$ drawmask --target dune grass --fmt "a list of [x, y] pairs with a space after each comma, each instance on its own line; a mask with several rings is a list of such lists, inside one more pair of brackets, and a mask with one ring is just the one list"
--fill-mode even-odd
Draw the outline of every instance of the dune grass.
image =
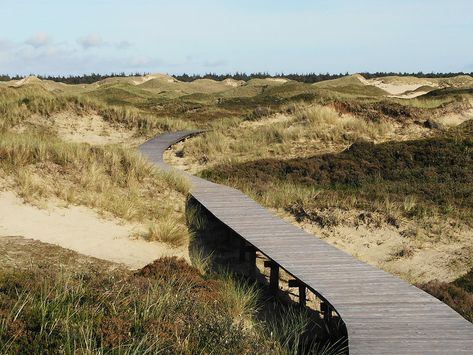
[[284, 317], [274, 319], [269, 323], [260, 321], [256, 316], [259, 311], [262, 300], [255, 287], [226, 276], [204, 276], [184, 261], [174, 258], [162, 258], [134, 273], [121, 271], [103, 272], [82, 267], [78, 273], [71, 264], [66, 270], [58, 272], [57, 267], [29, 270], [0, 272], [0, 353], [63, 353], [67, 354], [94, 353], [185, 353], [251, 354], [258, 353], [291, 354], [297, 353], [332, 354], [344, 354], [343, 346], [332, 346], [315, 343], [306, 344], [301, 336], [308, 331], [308, 319], [304, 312], [294, 308], [287, 310]]
[[72, 204], [87, 206], [131, 222], [138, 222], [152, 225], [147, 237], [152, 240], [159, 240], [175, 246], [180, 245], [188, 239], [188, 235], [184, 213], [185, 198], [190, 184], [182, 177], [172, 173], [158, 171], [133, 149], [116, 146], [106, 146], [96, 147], [85, 144], [67, 143], [45, 132], [32, 131], [19, 134], [10, 132], [0, 133], [0, 169], [5, 176], [10, 176], [13, 181], [13, 187], [25, 201], [39, 204], [52, 198]]
[[96, 113], [106, 121], [134, 131], [139, 135], [150, 136], [165, 131], [186, 129], [190, 127], [189, 122], [171, 118], [167, 115], [151, 113], [127, 102], [120, 102], [114, 105], [95, 97], [82, 93], [70, 92], [56, 93], [49, 91], [38, 85], [15, 88], [4, 87], [0, 89], [0, 131], [5, 131], [22, 123], [34, 115], [49, 116], [55, 113], [66, 111], [73, 112], [78, 115], [87, 115], [91, 113]]
[[267, 352], [278, 348], [278, 343], [264, 336], [263, 330], [245, 329], [239, 319], [233, 318], [233, 305], [221, 291], [225, 284], [219, 281], [206, 280], [183, 261], [168, 258], [159, 260], [133, 275], [104, 274], [91, 272], [84, 274], [49, 274], [43, 271], [20, 273], [2, 273], [0, 277], [0, 352], [5, 353], [54, 353], [59, 352], [68, 354], [83, 353], [210, 353], [254, 353], [260, 348]]
[[343, 147], [359, 139], [363, 138], [372, 140], [381, 139], [392, 131], [392, 126], [384, 122], [370, 122], [363, 119], [348, 115], [340, 115], [335, 109], [318, 105], [292, 104], [283, 108], [283, 113], [261, 118], [253, 123], [242, 122], [234, 119], [230, 119], [216, 123], [212, 127], [211, 131], [188, 142], [181, 153], [198, 164], [234, 163], [264, 158], [283, 157], [287, 158], [292, 156], [309, 155], [321, 149], [320, 144], [323, 142]]

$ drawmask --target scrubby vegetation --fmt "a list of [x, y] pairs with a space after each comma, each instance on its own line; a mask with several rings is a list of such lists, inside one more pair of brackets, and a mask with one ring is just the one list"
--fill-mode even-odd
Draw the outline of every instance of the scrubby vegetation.
[[[296, 202], [302, 205], [298, 206], [309, 212], [313, 207], [327, 207], [334, 204], [348, 209], [353, 207], [365, 210], [380, 210], [386, 213], [386, 207], [394, 208], [409, 216], [432, 216], [433, 214], [452, 215], [468, 223], [472, 221], [473, 191], [473, 142], [470, 134], [472, 122], [467, 122], [463, 127], [443, 137], [401, 142], [392, 142], [376, 145], [372, 143], [360, 141], [355, 143], [342, 153], [287, 160], [262, 160], [236, 165], [223, 165], [202, 173], [205, 177], [221, 182], [231, 183], [251, 193], [273, 207], [281, 206], [278, 197], [281, 185], [286, 183], [297, 186], [306, 191], [312, 190], [317, 191], [317, 198], [309, 194], [300, 202], [300, 194], [296, 194], [292, 200], [286, 201], [285, 208], [291, 209]], [[270, 196], [276, 197], [272, 202]]]
[[453, 308], [471, 322], [473, 322], [473, 268], [470, 272], [450, 283], [443, 282], [436, 280], [430, 282], [422, 285], [421, 286], [424, 290]]
[[[276, 342], [270, 339], [243, 322], [250, 319], [236, 319], [233, 310], [233, 302], [220, 289], [233, 285], [217, 280], [206, 280], [186, 263], [175, 259], [162, 259], [146, 267], [134, 275], [124, 276], [116, 274], [89, 273], [83, 274], [50, 274], [46, 272], [2, 273], [0, 280], [0, 291], [2, 295], [0, 305], [0, 348], [3, 353], [54, 353], [58, 352], [71, 354], [79, 352], [92, 353], [116, 352], [121, 353], [204, 353], [208, 352], [229, 353], [253, 353], [260, 349], [267, 351], [276, 347]], [[242, 305], [246, 312], [252, 312], [252, 302]]]
[[0, 352], [5, 353], [127, 353], [195, 353], [244, 354], [265, 353], [288, 354], [298, 352], [307, 352], [325, 354], [342, 354], [337, 346], [324, 346], [305, 342], [300, 336], [308, 325], [307, 317], [300, 310], [288, 310], [286, 317], [267, 323], [259, 321], [256, 316], [262, 299], [255, 288], [228, 277], [205, 277], [184, 261], [173, 258], [165, 258], [156, 261], [135, 273], [88, 271], [79, 272], [42, 269], [0, 272]]

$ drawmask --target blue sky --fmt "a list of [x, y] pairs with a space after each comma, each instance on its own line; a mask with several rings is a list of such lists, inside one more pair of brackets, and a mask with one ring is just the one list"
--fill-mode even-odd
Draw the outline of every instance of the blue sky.
[[277, 0], [136, 0], [132, 1], [110, 0], [0, 0], [0, 73], [21, 74], [77, 74], [95, 72], [155, 72], [176, 73], [233, 72], [237, 71], [296, 72], [424, 71], [473, 71], [473, 0], [312, 0], [281, 1]]

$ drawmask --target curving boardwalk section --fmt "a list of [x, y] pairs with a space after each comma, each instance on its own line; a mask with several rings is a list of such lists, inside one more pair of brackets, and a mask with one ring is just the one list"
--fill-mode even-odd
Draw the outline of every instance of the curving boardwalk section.
[[[191, 194], [217, 218], [331, 305], [341, 317], [348, 330], [349, 354], [473, 354], [473, 325], [443, 303], [419, 289], [385, 272], [365, 263], [288, 223], [274, 215], [238, 190], [210, 182], [182, 172], [191, 179], [192, 187]], [[162, 134], [139, 147], [141, 152], [156, 165], [165, 170], [175, 170], [164, 163], [163, 152], [173, 144], [199, 132], [195, 131]]]

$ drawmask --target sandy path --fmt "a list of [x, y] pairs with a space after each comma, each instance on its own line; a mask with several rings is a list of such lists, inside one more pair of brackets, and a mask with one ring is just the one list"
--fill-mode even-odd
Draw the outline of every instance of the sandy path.
[[188, 259], [187, 249], [173, 249], [162, 243], [131, 239], [130, 237], [140, 229], [141, 225], [125, 224], [121, 223], [117, 220], [105, 220], [90, 208], [74, 206], [67, 208], [51, 206], [47, 209], [42, 209], [26, 204], [12, 192], [0, 192], [0, 236], [20, 236], [60, 246], [85, 255], [123, 264], [129, 268], [134, 269], [140, 268], [160, 257], [175, 255]]

